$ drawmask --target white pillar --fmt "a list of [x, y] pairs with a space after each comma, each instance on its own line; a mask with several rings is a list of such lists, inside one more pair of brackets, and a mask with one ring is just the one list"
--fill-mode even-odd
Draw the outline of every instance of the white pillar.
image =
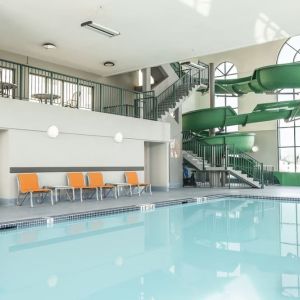
[[[146, 69], [142, 69], [143, 80], [142, 84], [142, 90], [143, 92], [150, 91], [151, 89], [151, 68], [144, 68]], [[140, 118], [143, 118], [144, 107], [143, 103], [143, 99], [141, 99], [140, 104]]]
[[143, 83], [142, 90], [143, 92], [150, 91], [151, 89], [151, 68], [144, 68], [146, 69], [142, 69], [143, 79]]

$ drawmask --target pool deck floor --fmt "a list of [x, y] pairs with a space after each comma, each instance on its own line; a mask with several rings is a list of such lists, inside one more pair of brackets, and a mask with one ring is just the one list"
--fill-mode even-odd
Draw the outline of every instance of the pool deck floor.
[[130, 206], [135, 205], [182, 199], [193, 197], [197, 197], [215, 195], [219, 194], [234, 195], [270, 196], [275, 197], [291, 197], [300, 198], [300, 187], [289, 187], [271, 186], [263, 189], [242, 189], [194, 188], [187, 188], [173, 189], [168, 192], [153, 192], [152, 196], [148, 194], [143, 194], [139, 197], [136, 195], [129, 197], [124, 196], [117, 199], [111, 198], [106, 198], [101, 201], [97, 201], [94, 199], [86, 200], [82, 203], [78, 200], [73, 202], [67, 201], [61, 201], [52, 206], [49, 201], [41, 204], [36, 204], [34, 208], [30, 208], [28, 200], [23, 206], [0, 206], [0, 223], [33, 218], [55, 216], [65, 214], [69, 214], [97, 210]]

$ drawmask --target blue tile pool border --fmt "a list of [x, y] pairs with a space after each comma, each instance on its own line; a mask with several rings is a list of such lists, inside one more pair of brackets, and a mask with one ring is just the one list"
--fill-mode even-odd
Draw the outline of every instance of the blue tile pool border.
[[[25, 219], [11, 221], [5, 222], [0, 222], [0, 233], [5, 231], [38, 226], [46, 226], [49, 224], [53, 224], [71, 221], [94, 218], [95, 217], [113, 215], [137, 211], [141, 211], [141, 207], [143, 204], [135, 205], [122, 207], [93, 210], [89, 211], [66, 214], [44, 217]], [[239, 199], [243, 198], [259, 200], [259, 199], [266, 200], [278, 200], [288, 202], [300, 202], [300, 198], [292, 197], [279, 197], [265, 196], [243, 195], [237, 195], [219, 194], [217, 195], [213, 195], [203, 196], [196, 198], [174, 199], [166, 201], [157, 202], [144, 204], [145, 205], [154, 205], [155, 208], [168, 207], [166, 206], [182, 205], [194, 203], [200, 204], [202, 203], [206, 203], [211, 200], [215, 200], [223, 198]]]

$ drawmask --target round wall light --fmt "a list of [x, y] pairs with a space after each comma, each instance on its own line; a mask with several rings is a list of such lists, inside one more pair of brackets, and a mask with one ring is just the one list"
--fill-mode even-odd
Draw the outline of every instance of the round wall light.
[[53, 125], [49, 127], [47, 131], [47, 135], [51, 138], [55, 138], [59, 135], [59, 131], [57, 127], [58, 126]]
[[45, 43], [42, 45], [45, 49], [49, 50], [50, 49], [56, 49], [56, 45], [55, 45], [52, 43]]
[[102, 64], [106, 67], [114, 67], [115, 65], [115, 63], [111, 61], [107, 61]]
[[122, 143], [123, 141], [123, 134], [120, 132], [119, 132], [115, 134], [114, 137], [114, 141], [118, 143]]
[[254, 152], [254, 153], [259, 151], [259, 147], [255, 145], [252, 147], [252, 152]]

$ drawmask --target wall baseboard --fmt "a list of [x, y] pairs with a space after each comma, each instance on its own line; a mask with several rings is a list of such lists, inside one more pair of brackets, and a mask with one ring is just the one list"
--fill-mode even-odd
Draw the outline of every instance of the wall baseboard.
[[14, 198], [0, 198], [0, 206], [5, 207], [11, 206], [15, 206], [16, 204], [16, 199]]
[[184, 187], [183, 186], [183, 184], [181, 183], [170, 183], [170, 184], [169, 188], [172, 189], [176, 189]]
[[169, 191], [169, 187], [167, 186], [163, 187], [159, 186], [152, 186], [152, 191], [167, 192]]

